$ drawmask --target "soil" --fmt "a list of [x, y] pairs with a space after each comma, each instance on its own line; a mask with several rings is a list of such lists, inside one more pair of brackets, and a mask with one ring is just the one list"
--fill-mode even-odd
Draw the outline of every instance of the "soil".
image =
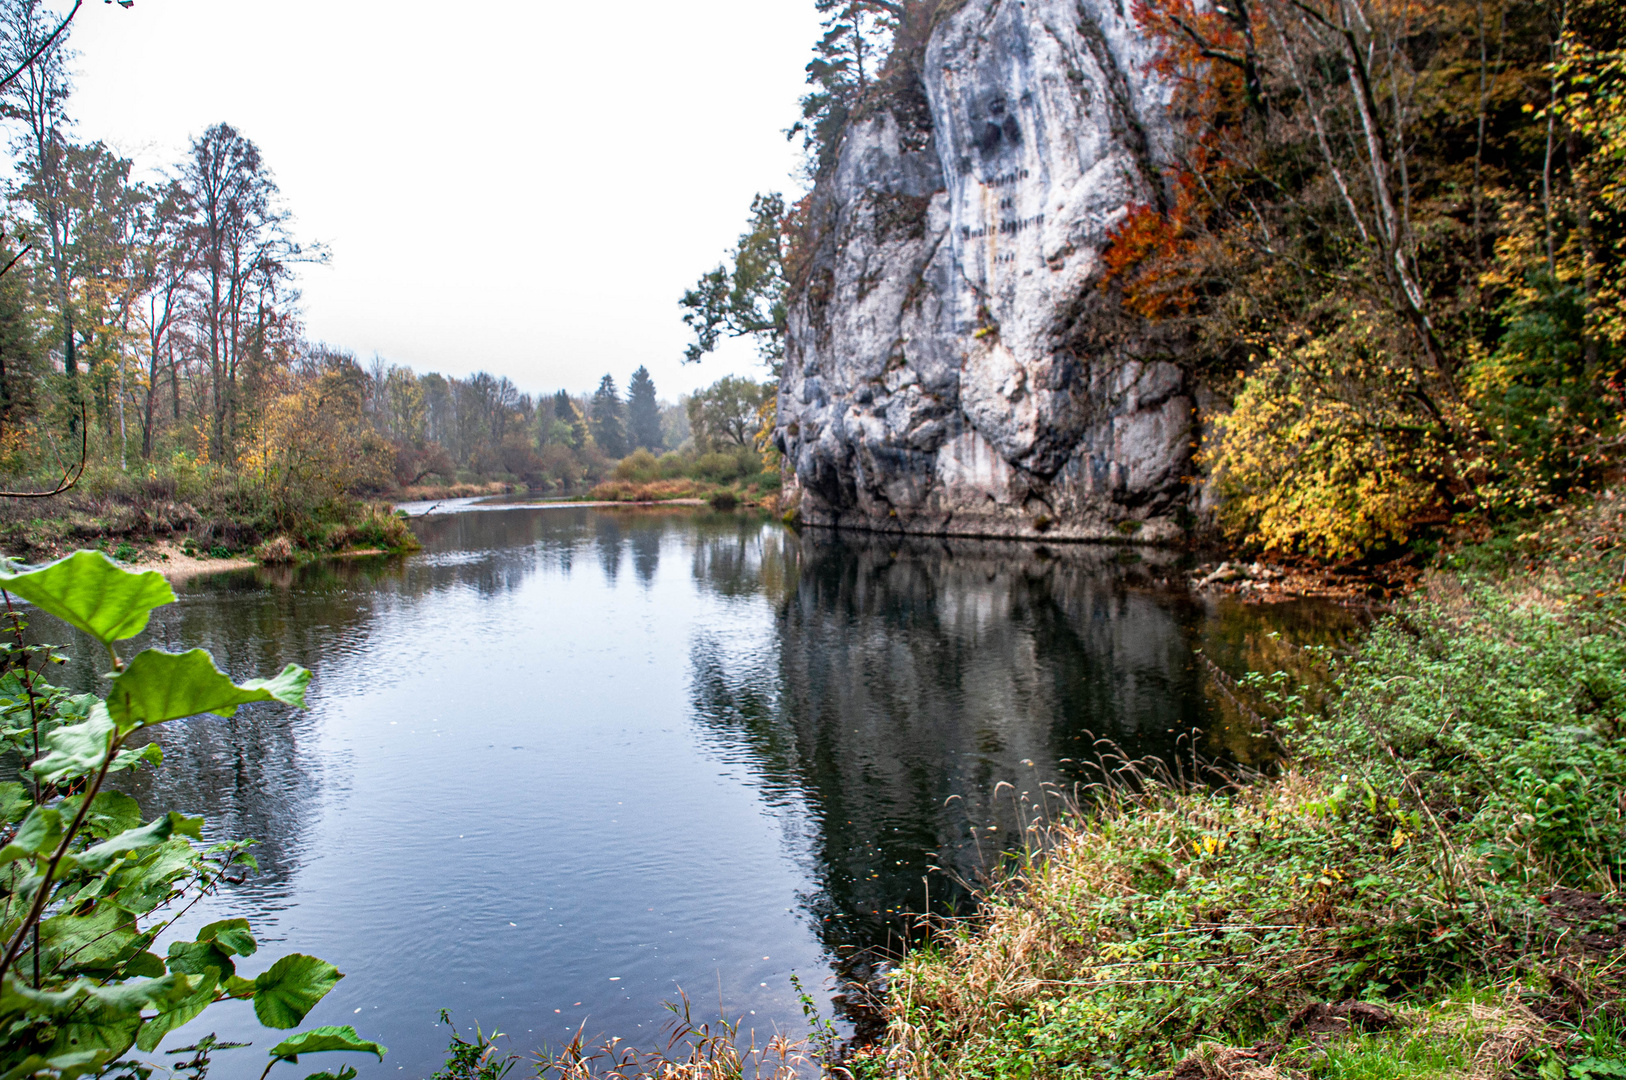
[[240, 556], [220, 558], [189, 554], [173, 541], [160, 541], [140, 550], [136, 558], [126, 565], [135, 570], [157, 569], [169, 580], [179, 580], [203, 574], [250, 568], [256, 565], [253, 559]]
[[1547, 906], [1550, 922], [1563, 933], [1587, 948], [1600, 952], [1614, 952], [1626, 947], [1626, 904], [1605, 902], [1601, 894], [1560, 887], [1540, 897], [1540, 902]]

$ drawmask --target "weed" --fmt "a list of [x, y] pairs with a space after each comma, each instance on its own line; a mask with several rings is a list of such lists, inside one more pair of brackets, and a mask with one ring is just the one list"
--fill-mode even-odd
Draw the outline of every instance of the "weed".
[[[1406, 1018], [1404, 1028], [1290, 1048], [1281, 1067], [1326, 1077], [1505, 1076], [1549, 1053], [1548, 1080], [1610, 1076], [1619, 1037], [1599, 1034], [1596, 1051], [1574, 1052], [1557, 1022], [1596, 1032], [1618, 994], [1610, 968], [1589, 962], [1582, 943], [1626, 935], [1626, 908], [1617, 901], [1626, 862], [1626, 592], [1619, 584], [1626, 500], [1604, 500], [1594, 511], [1517, 544], [1517, 556], [1464, 557], [1426, 579], [1413, 601], [1375, 627], [1352, 656], [1298, 651], [1332, 676], [1331, 694], [1306, 686], [1301, 674], [1213, 675], [1288, 751], [1287, 762], [1273, 778], [1196, 787], [1127, 762], [1109, 763], [1091, 801], [1052, 826], [985, 893], [976, 919], [941, 922], [933, 950], [915, 952], [894, 973], [885, 1057], [915, 1078], [1147, 1076], [1198, 1052], [1189, 1076], [1287, 1075], [1248, 1047], [1286, 1038], [1287, 1022], [1310, 1002], [1381, 1000]], [[1228, 1046], [1225, 1069], [1200, 1056]]]

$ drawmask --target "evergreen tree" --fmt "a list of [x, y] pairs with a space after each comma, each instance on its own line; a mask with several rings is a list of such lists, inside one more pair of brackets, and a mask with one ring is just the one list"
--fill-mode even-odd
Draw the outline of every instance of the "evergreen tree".
[[645, 448], [655, 451], [661, 450], [663, 442], [659, 407], [654, 383], [646, 368], [641, 365], [633, 374], [629, 382], [628, 403], [628, 435], [631, 449]]
[[565, 390], [561, 389], [555, 395], [553, 400], [554, 414], [557, 419], [568, 426], [571, 430], [570, 443], [572, 447], [579, 450], [585, 442], [586, 428], [578, 409]]
[[627, 452], [622, 402], [612, 375], [606, 374], [602, 379], [592, 399], [592, 432], [601, 452], [612, 458], [622, 458]]

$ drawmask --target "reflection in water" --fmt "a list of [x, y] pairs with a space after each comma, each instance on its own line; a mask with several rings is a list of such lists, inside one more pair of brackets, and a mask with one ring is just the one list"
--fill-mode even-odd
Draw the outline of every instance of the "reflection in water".
[[[1355, 626], [1349, 614], [1315, 603], [1249, 609], [1233, 602], [1192, 600], [1159, 584], [1173, 571], [1171, 554], [1152, 552], [1128, 562], [1116, 550], [978, 541], [858, 538], [813, 532], [800, 539], [780, 532], [711, 539], [695, 548], [695, 575], [725, 597], [760, 590], [775, 606], [777, 635], [772, 647], [700, 636], [693, 647], [695, 715], [729, 745], [750, 751], [765, 791], [780, 805], [801, 798], [811, 818], [804, 863], [815, 884], [802, 901], [839, 971], [863, 979], [874, 959], [870, 950], [894, 948], [912, 934], [909, 913], [965, 905], [963, 883], [981, 877], [993, 852], [1019, 844], [1023, 802], [1049, 803], [1048, 791], [1070, 792], [1100, 775], [1087, 765], [1104, 752], [1174, 761], [1194, 755], [1259, 764], [1260, 743], [1207, 692], [1198, 650], [1225, 666], [1272, 627], [1289, 627], [1300, 641], [1335, 639]], [[995, 797], [1001, 780], [1017, 786]]]
[[[258, 836], [262, 875], [193, 913], [203, 921], [259, 906], [267, 937], [332, 960], [350, 975], [309, 1021], [354, 1024], [393, 1050], [368, 1076], [432, 1071], [444, 1041], [432, 1022], [438, 1009], [512, 1033], [520, 1050], [576, 1031], [650, 1039], [676, 989], [718, 986], [727, 1008], [763, 1030], [801, 1026], [788, 975], [828, 963], [850, 978], [910, 934], [908, 913], [967, 903], [955, 880], [974, 881], [998, 848], [1017, 842], [1020, 797], [1089, 780], [1099, 738], [1139, 755], [1257, 759], [1258, 741], [1210, 688], [1202, 656], [1233, 672], [1273, 662], [1271, 630], [1301, 642], [1336, 639], [1354, 625], [1342, 610], [1307, 603], [1249, 608], [1164, 587], [1173, 556], [1102, 548], [793, 534], [752, 515], [560, 508], [465, 512], [414, 521], [425, 551], [406, 559], [367, 559], [198, 579], [154, 619], [145, 643], [207, 648], [239, 679], [299, 662], [316, 672], [307, 712], [247, 708], [230, 721], [206, 716], [160, 731], [168, 764], [135, 784], [143, 803], [205, 813], [216, 836]], [[247, 1016], [219, 1028], [222, 1037], [262, 1038]], [[84, 659], [72, 676], [88, 687], [99, 668]]]

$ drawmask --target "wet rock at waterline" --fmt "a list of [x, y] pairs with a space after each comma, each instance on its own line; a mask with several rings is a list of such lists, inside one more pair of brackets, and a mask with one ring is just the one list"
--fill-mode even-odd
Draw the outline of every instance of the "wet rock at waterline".
[[1194, 437], [1194, 386], [1164, 346], [1106, 331], [1107, 305], [1098, 285], [1106, 237], [1132, 202], [1156, 203], [1155, 166], [1166, 140], [1166, 91], [1145, 73], [1151, 52], [1118, 0], [972, 0], [937, 25], [923, 56], [921, 79], [893, 87], [883, 103], [850, 124], [832, 172], [818, 185], [810, 208], [815, 242], [808, 271], [792, 301], [787, 359], [778, 404], [778, 440], [795, 469], [804, 520], [818, 524], [932, 533], [1166, 540], [1179, 535]]

